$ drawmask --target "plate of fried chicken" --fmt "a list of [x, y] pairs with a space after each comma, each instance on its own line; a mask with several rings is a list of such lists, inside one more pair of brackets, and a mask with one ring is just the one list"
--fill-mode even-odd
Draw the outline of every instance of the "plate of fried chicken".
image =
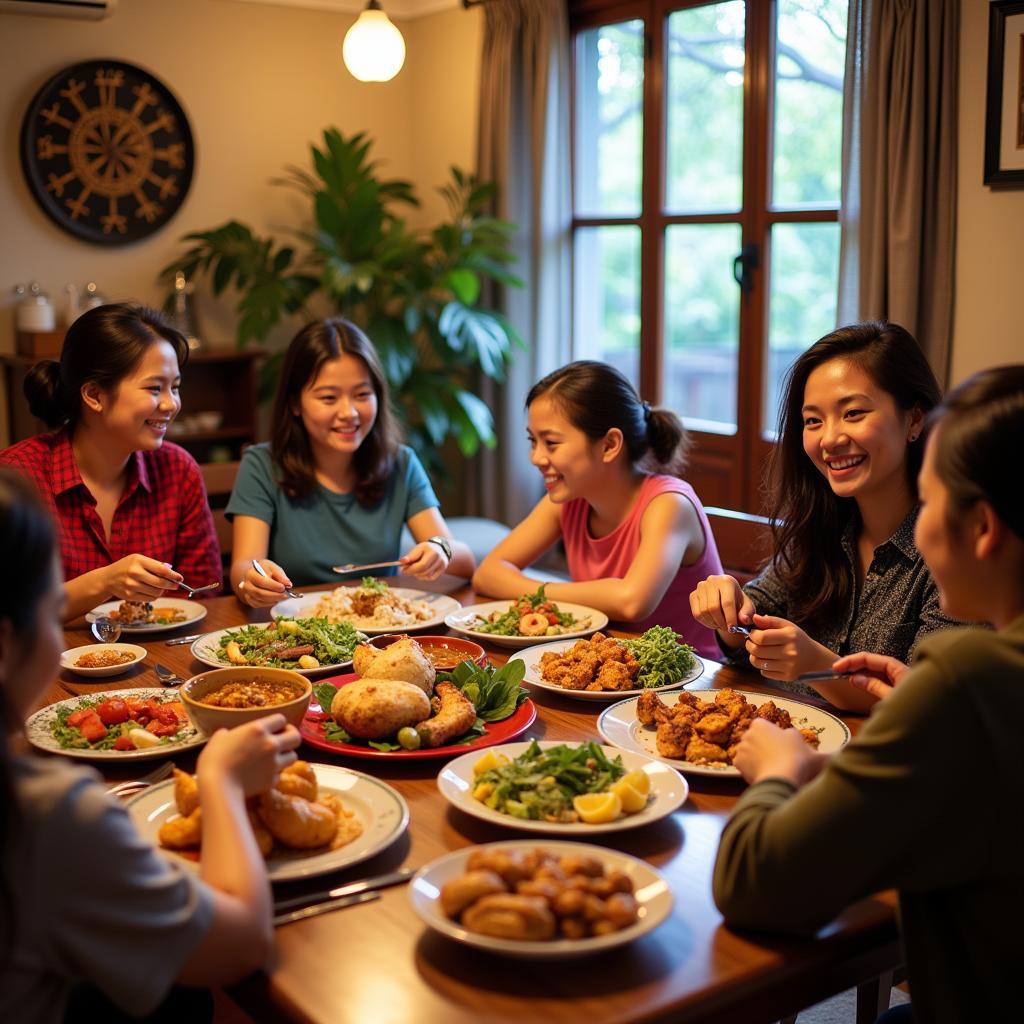
[[826, 711], [798, 701], [776, 696], [724, 688], [717, 690], [676, 691], [662, 695], [651, 691], [608, 707], [598, 718], [598, 731], [607, 742], [621, 749], [646, 754], [693, 775], [740, 777], [740, 773], [733, 765], [733, 756], [743, 734], [755, 718], [763, 718], [783, 728], [796, 728], [810, 746], [823, 753], [833, 753], [851, 739], [850, 729], [840, 719]]

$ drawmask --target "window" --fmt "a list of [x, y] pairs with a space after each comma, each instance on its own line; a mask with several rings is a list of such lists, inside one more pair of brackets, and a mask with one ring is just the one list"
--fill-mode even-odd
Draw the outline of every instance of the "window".
[[574, 357], [603, 359], [622, 369], [649, 399], [679, 411], [698, 442], [689, 476], [706, 503], [757, 512], [762, 463], [773, 437], [783, 376], [799, 352], [835, 326], [838, 271], [841, 124], [847, 0], [638, 0], [571, 0], [574, 41]]

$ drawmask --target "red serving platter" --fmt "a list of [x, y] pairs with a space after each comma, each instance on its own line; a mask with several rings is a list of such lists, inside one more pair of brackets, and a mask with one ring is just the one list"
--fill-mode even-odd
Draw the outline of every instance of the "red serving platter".
[[[469, 752], [508, 741], [524, 732], [535, 720], [537, 712], [534, 702], [528, 698], [511, 716], [501, 721], [485, 724], [486, 734], [471, 743], [413, 750], [379, 751], [367, 745], [328, 741], [323, 734], [324, 723], [330, 720], [330, 715], [322, 711], [314, 698], [300, 726], [300, 733], [305, 743], [322, 750], [357, 758], [394, 760], [451, 758]], [[349, 673], [322, 679], [318, 683], [328, 683], [339, 687], [360, 678], [359, 674]]]

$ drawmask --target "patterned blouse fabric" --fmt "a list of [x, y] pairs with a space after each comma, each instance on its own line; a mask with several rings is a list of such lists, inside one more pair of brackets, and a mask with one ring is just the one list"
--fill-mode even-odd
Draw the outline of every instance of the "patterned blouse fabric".
[[690, 501], [696, 510], [706, 540], [704, 553], [693, 565], [680, 567], [660, 603], [651, 616], [630, 626], [640, 631], [655, 625], [672, 626], [701, 656], [719, 658], [712, 631], [695, 622], [690, 611], [689, 594], [706, 576], [722, 573], [722, 568], [714, 537], [699, 498], [689, 484], [675, 477], [664, 475], [649, 475], [644, 481], [637, 499], [628, 515], [618, 527], [605, 536], [593, 537], [588, 525], [590, 506], [584, 499], [572, 499], [560, 508], [561, 527], [571, 579], [579, 581], [625, 577], [639, 549], [643, 516], [651, 501], [665, 493], [680, 494]]
[[173, 443], [164, 442], [159, 449], [134, 453], [128, 460], [126, 485], [113, 517], [108, 541], [93, 496], [82, 479], [66, 427], [56, 431], [28, 438], [0, 452], [0, 464], [11, 466], [30, 480], [56, 520], [65, 581], [70, 580], [136, 553], [170, 564], [192, 586], [202, 586], [222, 579], [223, 571], [215, 530], [199, 468], [192, 456]]
[[[876, 548], [859, 592], [852, 593], [848, 603], [833, 620], [815, 629], [811, 638], [841, 656], [862, 650], [893, 657], [907, 663], [920, 640], [933, 631], [964, 624], [945, 615], [940, 609], [938, 588], [914, 543], [913, 534], [919, 508], [915, 506], [888, 541]], [[789, 592], [779, 579], [773, 565], [769, 565], [760, 575], [743, 587], [759, 613], [795, 621]], [[857, 574], [856, 523], [850, 522], [840, 541], [842, 555], [853, 579]], [[798, 693], [817, 696], [817, 692], [801, 683], [777, 683]], [[728, 661], [748, 661], [744, 647]]]

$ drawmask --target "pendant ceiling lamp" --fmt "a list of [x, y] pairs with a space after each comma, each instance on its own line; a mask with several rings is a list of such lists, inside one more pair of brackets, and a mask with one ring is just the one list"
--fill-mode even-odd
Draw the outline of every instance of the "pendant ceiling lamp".
[[345, 35], [343, 43], [343, 57], [346, 67], [357, 80], [371, 82], [384, 82], [394, 78], [403, 66], [406, 52], [405, 42], [400, 32], [383, 11], [379, 0], [369, 0], [366, 8]]

